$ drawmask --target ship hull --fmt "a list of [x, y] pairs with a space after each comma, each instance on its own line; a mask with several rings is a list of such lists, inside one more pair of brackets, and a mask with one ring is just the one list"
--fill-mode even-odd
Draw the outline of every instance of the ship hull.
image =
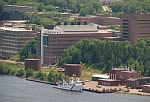
[[82, 90], [81, 86], [55, 86], [52, 88], [62, 89], [62, 90], [75, 91], [82, 92]]

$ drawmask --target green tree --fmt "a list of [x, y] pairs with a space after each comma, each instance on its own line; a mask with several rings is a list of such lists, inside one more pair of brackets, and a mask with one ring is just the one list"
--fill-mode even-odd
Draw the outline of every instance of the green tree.
[[30, 40], [32, 41], [29, 41], [27, 45], [19, 52], [21, 62], [22, 61], [23, 61], [27, 58], [35, 58], [36, 54], [36, 41], [34, 40]]

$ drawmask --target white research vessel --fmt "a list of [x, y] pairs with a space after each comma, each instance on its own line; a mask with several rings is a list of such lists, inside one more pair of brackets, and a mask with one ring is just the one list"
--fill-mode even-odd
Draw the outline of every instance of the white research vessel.
[[73, 79], [68, 83], [65, 81], [61, 82], [63, 83], [58, 83], [58, 85], [56, 86], [54, 86], [54, 88], [66, 90], [73, 91], [77, 91], [82, 92], [82, 89], [83, 85], [82, 81], [77, 80], [73, 80]]

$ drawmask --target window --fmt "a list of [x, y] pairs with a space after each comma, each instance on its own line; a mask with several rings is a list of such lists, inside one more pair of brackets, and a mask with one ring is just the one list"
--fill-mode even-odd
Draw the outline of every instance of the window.
[[48, 45], [48, 36], [43, 36], [43, 45], [49, 46]]

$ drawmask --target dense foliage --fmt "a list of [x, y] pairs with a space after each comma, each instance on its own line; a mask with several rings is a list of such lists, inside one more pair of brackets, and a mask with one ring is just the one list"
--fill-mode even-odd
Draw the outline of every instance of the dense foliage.
[[38, 9], [38, 11], [54, 11], [59, 10], [57, 11], [63, 12], [68, 11], [68, 10], [74, 13], [79, 13], [79, 11], [81, 15], [96, 14], [98, 12], [99, 12], [101, 4], [99, 0], [1, 0], [2, 3], [2, 1], [6, 3], [6, 4], [13, 5], [17, 5], [32, 6], [36, 6]]
[[23, 76], [24, 74], [24, 69], [23, 71], [24, 67], [23, 65], [22, 65], [10, 63], [4, 62], [0, 62], [0, 74], [9, 75]]
[[144, 12], [145, 13], [150, 12], [150, 0], [120, 0], [116, 1], [111, 4], [110, 3], [110, 7], [111, 7], [113, 12], [127, 12], [131, 13], [140, 12]]
[[27, 58], [35, 58], [36, 54], [36, 40], [32, 40], [30, 41], [29, 41], [27, 45], [19, 52], [20, 60], [21, 61], [23, 61]]
[[70, 47], [65, 51], [64, 56], [58, 63], [58, 65], [62, 65], [66, 63], [70, 63], [77, 64], [81, 63], [86, 65], [84, 66], [88, 66], [102, 70], [106, 72], [108, 72], [113, 67], [121, 67], [119, 66], [129, 67], [133, 69], [134, 70], [141, 72], [146, 75], [149, 76], [150, 76], [150, 66], [149, 68], [150, 62], [150, 47], [146, 47], [148, 46], [145, 44], [150, 44], [145, 42], [147, 41], [141, 40], [140, 39], [136, 45], [133, 45], [127, 42], [113, 42], [109, 41], [93, 40], [84, 40], [86, 41], [81, 41], [76, 44], [75, 45]]
[[12, 75], [20, 77], [30, 77], [40, 80], [47, 81], [55, 83], [59, 81], [61, 81], [67, 78], [68, 80], [68, 76], [64, 76], [64, 74], [63, 73], [59, 73], [56, 69], [50, 69], [50, 68], [46, 71], [43, 69], [42, 69], [39, 71], [34, 71], [30, 69], [26, 70], [24, 69], [24, 65], [15, 64], [15, 63], [4, 62], [0, 62], [0, 75]]

